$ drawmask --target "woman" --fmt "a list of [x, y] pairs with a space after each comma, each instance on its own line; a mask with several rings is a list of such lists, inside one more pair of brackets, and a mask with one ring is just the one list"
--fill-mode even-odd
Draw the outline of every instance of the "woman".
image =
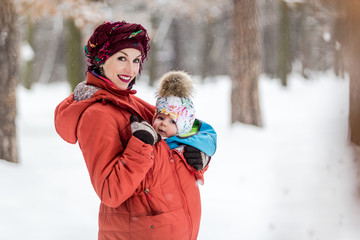
[[[90, 64], [88, 69], [86, 82], [79, 84], [71, 95], [58, 105], [55, 112], [55, 126], [58, 133], [65, 141], [72, 143], [78, 142], [86, 162], [92, 184], [101, 201], [99, 216], [99, 239], [197, 239], [200, 221], [200, 197], [196, 179], [202, 179], [202, 175], [205, 169], [197, 171], [185, 162], [183, 154], [169, 148], [165, 141], [159, 141], [154, 129], [147, 123], [151, 123], [155, 112], [155, 107], [136, 97], [136, 91], [132, 89], [137, 74], [141, 71], [143, 62], [147, 57], [149, 46], [149, 38], [146, 31], [141, 25], [122, 22], [105, 22], [96, 28], [85, 47], [85, 53]], [[130, 119], [132, 115], [145, 121], [130, 123]], [[201, 161], [199, 149], [194, 156]]]

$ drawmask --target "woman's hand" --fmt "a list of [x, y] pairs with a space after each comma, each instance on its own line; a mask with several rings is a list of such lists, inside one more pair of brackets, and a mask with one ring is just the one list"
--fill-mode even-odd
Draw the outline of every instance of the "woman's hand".
[[139, 122], [138, 117], [135, 115], [131, 115], [130, 119], [131, 125], [131, 130], [133, 135], [145, 143], [152, 145], [153, 145], [159, 141], [160, 141], [161, 137], [158, 135], [154, 129], [148, 122], [144, 121]]

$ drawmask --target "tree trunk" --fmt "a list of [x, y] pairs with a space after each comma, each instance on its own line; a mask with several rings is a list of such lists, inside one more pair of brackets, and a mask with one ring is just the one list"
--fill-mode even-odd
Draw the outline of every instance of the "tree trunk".
[[[159, 48], [156, 41], [150, 41], [150, 47], [151, 51], [149, 51], [149, 55], [148, 60], [149, 58], [149, 84], [150, 86], [154, 86], [158, 76], [157, 74], [158, 66], [158, 59], [157, 57]], [[153, 29], [158, 29], [159, 23], [158, 15], [157, 17], [156, 14], [152, 14], [151, 19], [151, 24]]]
[[172, 23], [173, 46], [174, 50], [174, 57], [173, 57], [170, 69], [173, 70], [183, 70], [182, 60], [183, 58], [183, 54], [181, 42], [181, 23], [179, 22], [180, 20], [175, 18]]
[[[33, 83], [34, 77], [33, 75], [34, 71], [34, 59], [33, 57], [30, 59], [26, 59], [25, 64], [21, 78], [21, 82], [23, 86], [27, 89], [31, 89]], [[34, 39], [35, 27], [33, 21], [29, 19], [27, 19], [27, 25], [26, 40], [32, 49], [34, 49]]]
[[67, 60], [66, 58], [67, 65], [67, 79], [70, 84], [72, 91], [79, 83], [84, 80], [84, 75], [82, 71], [82, 66], [84, 65], [82, 61], [82, 53], [81, 48], [82, 50], [81, 39], [81, 32], [79, 28], [75, 24], [73, 19], [68, 19], [66, 24], [67, 30]]
[[278, 71], [278, 62], [273, 60], [278, 58], [278, 48], [279, 40], [278, 42], [279, 30], [279, 14], [280, 10], [278, 6], [280, 1], [259, 1], [260, 5], [259, 7], [260, 13], [261, 19], [260, 17], [262, 28], [261, 27], [262, 33], [261, 32], [262, 39], [262, 72], [273, 78], [277, 77]]
[[234, 5], [233, 20], [232, 56], [231, 76], [232, 80], [232, 91], [231, 95], [232, 113], [232, 123], [237, 122], [258, 126], [262, 125], [259, 103], [258, 88], [258, 80], [261, 68], [260, 45], [259, 37], [258, 14], [258, 6], [256, 0], [233, 0]]
[[360, 58], [360, 14], [360, 2], [357, 0], [345, 0], [341, 2], [345, 8], [341, 17], [345, 17], [344, 26], [346, 28], [345, 32], [346, 34], [343, 38], [343, 47], [350, 79], [350, 83], [349, 126], [349, 133], [350, 141], [355, 144], [360, 146], [360, 70], [359, 66]]
[[16, 127], [15, 123], [16, 115], [16, 88], [18, 80], [18, 61], [17, 28], [16, 30], [17, 16], [15, 10], [14, 4], [12, 0], [3, 0], [0, 6], [0, 71], [1, 75], [0, 82], [0, 158], [8, 161], [17, 163], [18, 161], [16, 138]]
[[287, 86], [287, 77], [291, 70], [291, 64], [290, 43], [290, 39], [289, 18], [289, 12], [287, 4], [285, 1], [281, 1], [281, 11], [280, 9], [281, 14], [280, 21], [279, 42], [278, 47], [279, 45], [279, 55], [278, 62], [279, 60], [278, 69], [278, 75], [281, 81], [282, 86]]
[[202, 53], [200, 64], [201, 76], [203, 82], [207, 76], [213, 75], [212, 74], [212, 70], [214, 66], [213, 66], [210, 52], [213, 47], [214, 43], [214, 33], [213, 26], [214, 24], [212, 19], [208, 19], [208, 20], [204, 22], [202, 28], [203, 34], [202, 34], [204, 38], [202, 46]]

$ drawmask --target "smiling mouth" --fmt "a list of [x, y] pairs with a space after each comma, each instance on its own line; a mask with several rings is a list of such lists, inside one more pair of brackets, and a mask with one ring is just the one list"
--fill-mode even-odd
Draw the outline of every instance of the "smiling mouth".
[[119, 79], [123, 82], [127, 83], [131, 80], [131, 76], [125, 75], [117, 75]]

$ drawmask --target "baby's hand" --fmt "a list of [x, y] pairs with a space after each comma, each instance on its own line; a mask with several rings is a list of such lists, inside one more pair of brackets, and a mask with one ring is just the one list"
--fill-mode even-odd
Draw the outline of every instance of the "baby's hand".
[[209, 160], [209, 156], [202, 152], [198, 149], [194, 147], [187, 145], [186, 145], [184, 149], [184, 157], [189, 165], [193, 167], [193, 168], [197, 170], [201, 170], [208, 164]]

